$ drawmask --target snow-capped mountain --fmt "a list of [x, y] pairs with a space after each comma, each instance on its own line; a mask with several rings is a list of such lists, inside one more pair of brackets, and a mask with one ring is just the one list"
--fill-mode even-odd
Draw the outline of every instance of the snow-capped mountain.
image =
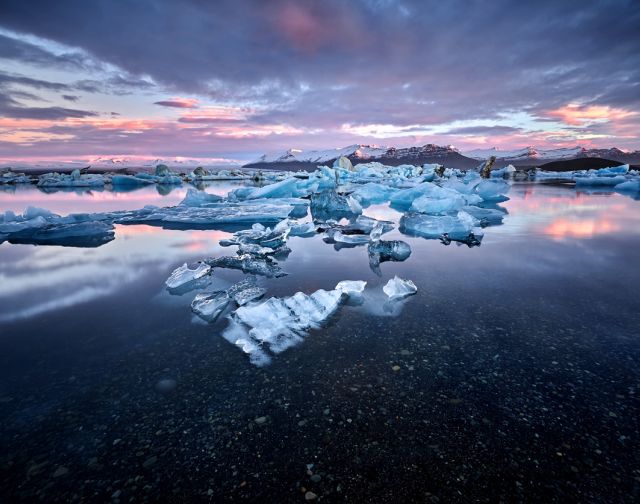
[[298, 149], [290, 149], [285, 152], [271, 155], [266, 154], [244, 166], [254, 168], [313, 169], [320, 164], [330, 164], [341, 156], [348, 157], [353, 164], [374, 161], [389, 165], [411, 164], [438, 163], [458, 166], [462, 168], [475, 167], [478, 163], [474, 160], [462, 156], [459, 151], [451, 146], [440, 146], [429, 144], [417, 147], [401, 148], [357, 144], [337, 149], [305, 151]]
[[300, 149], [290, 149], [284, 152], [270, 155], [266, 154], [248, 164], [251, 165], [265, 163], [284, 163], [288, 162], [311, 163], [326, 163], [334, 160], [342, 156], [351, 157], [364, 160], [378, 157], [383, 155], [388, 151], [388, 147], [381, 147], [373, 145], [356, 145], [333, 149], [304, 151]]
[[28, 160], [0, 160], [0, 167], [11, 167], [15, 169], [30, 170], [69, 170], [88, 167], [101, 171], [118, 170], [128, 168], [154, 169], [159, 164], [164, 164], [175, 170], [186, 170], [201, 166], [207, 168], [238, 167], [241, 162], [220, 158], [186, 158], [182, 157], [162, 158], [154, 158], [134, 156], [128, 157], [100, 157], [79, 159]]
[[466, 156], [478, 160], [484, 160], [491, 156], [495, 156], [497, 161], [507, 162], [521, 164], [566, 160], [584, 158], [599, 158], [626, 163], [634, 164], [640, 162], [640, 151], [625, 152], [617, 148], [601, 149], [587, 149], [579, 146], [567, 148], [546, 149], [529, 146], [521, 149], [509, 150], [501, 150], [496, 148], [486, 149], [478, 149], [462, 152]]
[[510, 150], [501, 150], [497, 148], [483, 149], [477, 149], [463, 152], [463, 155], [478, 160], [485, 160], [491, 156], [495, 156], [496, 160], [505, 161], [532, 160], [552, 160], [569, 159], [577, 157], [584, 149], [578, 146], [570, 148], [544, 149], [529, 146], [520, 149]]

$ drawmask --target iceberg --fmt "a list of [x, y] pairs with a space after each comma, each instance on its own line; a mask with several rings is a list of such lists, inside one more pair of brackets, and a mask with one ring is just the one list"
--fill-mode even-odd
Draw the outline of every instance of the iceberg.
[[420, 236], [429, 239], [437, 239], [444, 238], [445, 243], [451, 240], [458, 241], [472, 245], [478, 245], [483, 235], [482, 230], [478, 227], [479, 221], [466, 212], [461, 211], [454, 215], [434, 216], [423, 214], [410, 213], [403, 215], [400, 221], [400, 228], [401, 232], [411, 235]]
[[619, 184], [615, 186], [614, 190], [621, 192], [640, 192], [640, 179], [636, 178], [635, 180], [628, 180]]
[[622, 175], [616, 176], [608, 176], [590, 175], [585, 177], [580, 177], [575, 179], [576, 187], [611, 187], [619, 185], [625, 182], [626, 178]]
[[499, 202], [508, 200], [509, 198], [505, 196], [510, 187], [509, 184], [504, 181], [498, 180], [490, 180], [482, 180], [476, 187], [476, 194], [480, 196], [484, 201]]
[[379, 265], [383, 262], [390, 261], [401, 262], [407, 259], [411, 254], [411, 248], [406, 242], [397, 240], [388, 241], [380, 240], [370, 241], [368, 248], [368, 252], [370, 268], [377, 274], [380, 275]]
[[5, 185], [31, 184], [34, 180], [29, 176], [24, 173], [13, 172], [10, 168], [0, 170], [0, 186]]
[[331, 189], [327, 189], [318, 193], [313, 193], [311, 196], [310, 210], [315, 221], [325, 221], [331, 219], [350, 218], [362, 213], [362, 208], [358, 202], [352, 197], [337, 194], [335, 190]]
[[181, 266], [175, 269], [167, 279], [165, 282], [167, 289], [172, 290], [183, 288], [188, 285], [193, 283], [198, 280], [203, 278], [211, 273], [211, 266], [202, 262], [200, 262], [192, 269], [185, 263]]
[[353, 191], [350, 195], [364, 207], [374, 204], [379, 204], [388, 201], [395, 192], [397, 192], [397, 189], [386, 185], [371, 182], [360, 186]]
[[181, 206], [196, 207], [200, 207], [205, 206], [212, 203], [218, 203], [224, 199], [220, 196], [189, 188], [187, 192], [186, 196], [180, 204]]
[[395, 275], [394, 278], [389, 280], [383, 288], [384, 293], [391, 299], [400, 299], [414, 294], [417, 292], [417, 288], [414, 283], [410, 280], [405, 280]]
[[38, 187], [46, 188], [57, 187], [103, 187], [105, 182], [104, 177], [99, 174], [81, 174], [80, 170], [76, 169], [70, 174], [49, 173], [40, 176], [37, 183]]
[[98, 247], [114, 239], [114, 226], [100, 214], [71, 214], [67, 216], [61, 216], [44, 209], [33, 207], [27, 207], [22, 215], [18, 215], [10, 211], [0, 214], [0, 242], [6, 240], [12, 243], [40, 245], [54, 245], [74, 247]]

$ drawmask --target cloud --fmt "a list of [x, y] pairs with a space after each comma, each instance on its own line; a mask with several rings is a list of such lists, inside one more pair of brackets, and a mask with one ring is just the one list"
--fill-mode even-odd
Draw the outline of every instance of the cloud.
[[78, 101], [80, 97], [76, 95], [71, 95], [63, 94], [62, 97], [64, 100], [74, 102]]
[[508, 126], [470, 126], [468, 127], [463, 127], [453, 128], [443, 133], [443, 134], [454, 135], [505, 135], [523, 132], [521, 128]]
[[179, 108], [198, 108], [198, 99], [182, 98], [177, 98], [172, 98], [167, 100], [159, 101], [154, 102], [155, 105], [159, 105], [164, 107]]
[[[217, 136], [223, 127], [233, 133], [225, 148], [261, 149], [265, 144], [258, 134], [249, 134], [238, 144], [234, 129], [244, 125], [250, 133], [283, 131], [274, 141], [278, 144], [284, 137], [300, 143], [332, 145], [377, 138], [404, 143], [441, 139], [445, 142], [495, 138], [505, 142], [529, 142], [528, 135], [550, 142], [617, 138], [624, 145], [639, 145], [638, 118], [626, 114], [640, 109], [640, 11], [632, 1], [586, 2], [580, 0], [525, 2], [498, 0], [489, 3], [458, 0], [436, 3], [416, 0], [394, 1], [227, 0], [211, 3], [189, 0], [178, 3], [137, 0], [84, 2], [79, 0], [61, 0], [53, 6], [43, 0], [3, 0], [0, 24], [0, 57], [41, 68], [76, 70], [77, 76], [66, 94], [78, 92], [141, 96], [141, 102], [191, 111], [178, 117], [181, 142], [190, 131], [195, 149], [200, 135]], [[247, 117], [233, 118], [197, 113], [210, 105], [251, 109]], [[175, 98], [160, 100], [161, 96], [197, 96], [197, 109]], [[516, 111], [527, 115], [527, 121], [501, 120]], [[103, 19], [112, 20], [119, 30], [104, 30]], [[162, 139], [179, 150], [178, 140]]]
[[95, 112], [55, 106], [49, 107], [36, 107], [24, 106], [6, 94], [0, 94], [0, 116], [7, 118], [21, 119], [54, 120], [58, 120], [70, 118], [77, 118], [96, 117], [99, 115]]

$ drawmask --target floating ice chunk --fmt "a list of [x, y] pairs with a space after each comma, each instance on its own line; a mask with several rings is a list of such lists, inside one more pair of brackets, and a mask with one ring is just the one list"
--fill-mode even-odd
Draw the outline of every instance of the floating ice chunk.
[[615, 186], [615, 191], [626, 192], [640, 192], [640, 179], [633, 180], [629, 180], [621, 183]]
[[611, 187], [616, 186], [625, 182], [626, 178], [622, 175], [616, 176], [603, 176], [589, 175], [591, 176], [581, 177], [575, 179], [576, 187]]
[[462, 210], [479, 220], [482, 227], [486, 226], [502, 224], [503, 219], [507, 211], [501, 207], [493, 208], [488, 208], [475, 206], [465, 206]]
[[392, 205], [402, 208], [409, 208], [412, 204], [414, 200], [428, 193], [436, 185], [430, 182], [424, 182], [411, 188], [401, 190], [392, 195], [390, 201]]
[[357, 233], [368, 234], [372, 233], [375, 228], [381, 229], [380, 235], [393, 230], [394, 226], [391, 221], [382, 221], [363, 215], [359, 215], [356, 219], [342, 227], [343, 232], [350, 234]]
[[346, 281], [338, 284], [334, 290], [328, 291], [320, 289], [309, 295], [299, 292], [290, 297], [282, 298], [273, 297], [263, 302], [239, 307], [232, 316], [232, 322], [223, 335], [226, 339], [239, 346], [245, 353], [249, 354], [253, 363], [261, 366], [270, 360], [266, 350], [274, 354], [280, 353], [303, 340], [309, 330], [319, 328], [338, 308], [349, 296], [356, 295], [364, 289], [365, 282]]
[[352, 281], [344, 280], [346, 281], [341, 281], [336, 285], [335, 289], [343, 292], [349, 296], [357, 295], [362, 294], [366, 286], [367, 282], [365, 281]]
[[476, 193], [485, 201], [491, 201], [496, 202], [505, 201], [510, 199], [504, 195], [508, 192], [510, 186], [506, 182], [499, 180], [492, 180], [482, 180], [476, 187]]
[[200, 261], [193, 270], [185, 263], [174, 270], [165, 282], [166, 287], [169, 289], [177, 289], [206, 276], [211, 272], [211, 266]]
[[388, 261], [402, 262], [408, 258], [411, 254], [411, 248], [406, 242], [397, 240], [388, 241], [380, 240], [371, 241], [368, 246], [368, 251], [370, 268], [375, 272], [379, 274], [379, 267], [380, 263]]
[[231, 299], [225, 290], [211, 293], [198, 293], [191, 304], [192, 311], [205, 321], [210, 322], [215, 321], [228, 305]]
[[13, 243], [68, 246], [75, 247], [97, 247], [114, 239], [114, 230], [112, 224], [106, 221], [103, 214], [71, 214], [67, 216], [61, 216], [53, 213], [48, 210], [35, 207], [27, 207], [22, 215], [17, 215], [10, 211], [0, 215], [0, 234], [3, 240], [7, 240]]
[[184, 199], [180, 204], [181, 206], [196, 207], [202, 207], [212, 203], [218, 203], [223, 199], [220, 196], [189, 188]]
[[394, 278], [389, 280], [383, 288], [384, 293], [391, 299], [400, 299], [414, 294], [417, 292], [417, 288], [414, 283], [410, 280], [405, 280], [395, 275]]
[[136, 187], [153, 184], [155, 183], [155, 179], [141, 176], [144, 174], [141, 174], [137, 176], [131, 175], [116, 175], [112, 176], [111, 181], [111, 185], [114, 187]]
[[306, 196], [317, 187], [307, 181], [302, 181], [294, 177], [288, 177], [283, 180], [260, 187], [245, 187], [234, 190], [229, 193], [229, 199], [246, 200], [251, 199], [274, 198], [286, 198]]
[[233, 296], [234, 299], [239, 306], [242, 306], [250, 302], [258, 299], [262, 297], [268, 291], [264, 288], [256, 286], [251, 287], [247, 287], [241, 290], [234, 293]]
[[246, 273], [261, 275], [269, 278], [286, 276], [286, 274], [275, 260], [268, 256], [263, 258], [253, 257], [250, 255], [244, 255], [240, 256], [226, 256], [214, 259], [205, 260], [207, 264], [214, 268], [218, 267], [222, 268], [235, 269], [241, 270]]
[[436, 215], [440, 214], [444, 214], [459, 210], [468, 204], [465, 197], [456, 194], [448, 198], [441, 198], [435, 199], [430, 196], [422, 196], [414, 200], [410, 208], [410, 211]]
[[334, 168], [338, 168], [343, 170], [352, 171], [353, 171], [353, 166], [351, 162], [348, 157], [342, 156], [340, 157], [334, 161], [333, 166]]
[[609, 167], [593, 170], [589, 170], [589, 174], [600, 176], [607, 176], [624, 175], [628, 173], [630, 168], [629, 164], [625, 164], [615, 167]]
[[31, 184], [34, 180], [29, 176], [24, 173], [13, 172], [10, 168], [0, 170], [0, 185], [10, 185], [27, 184]]
[[491, 170], [490, 175], [491, 178], [507, 178], [512, 177], [516, 170], [514, 166], [510, 164], [500, 169]]
[[369, 242], [369, 235], [361, 234], [344, 234], [338, 229], [332, 228], [325, 231], [325, 241], [330, 243], [332, 242], [355, 245], [360, 245], [365, 244]]
[[233, 202], [212, 203], [205, 207], [178, 206], [161, 208], [149, 206], [139, 210], [118, 213], [114, 222], [121, 224], [143, 224], [185, 228], [192, 227], [209, 227], [221, 225], [262, 222], [278, 222], [289, 216], [294, 207], [276, 200], [272, 204]]
[[305, 223], [294, 223], [290, 224], [289, 232], [289, 236], [307, 237], [317, 235], [317, 226], [312, 222], [307, 222]]
[[372, 204], [379, 204], [389, 200], [392, 195], [397, 191], [397, 189], [389, 186], [377, 183], [367, 183], [356, 188], [350, 195], [363, 206], [368, 206]]
[[103, 187], [105, 182], [103, 176], [99, 174], [83, 175], [76, 169], [70, 174], [48, 173], [39, 177], [37, 185], [42, 188], [59, 187]]
[[403, 215], [400, 222], [400, 229], [403, 233], [420, 236], [429, 239], [447, 238], [448, 239], [468, 243], [478, 244], [483, 235], [482, 230], [478, 227], [479, 221], [464, 211], [460, 211], [454, 216], [450, 215], [438, 216], [411, 213]]
[[358, 202], [351, 197], [337, 194], [335, 190], [329, 189], [311, 195], [311, 201], [310, 206], [313, 217], [317, 220], [326, 220], [330, 218], [337, 219], [344, 217], [351, 217], [361, 213], [362, 209]]

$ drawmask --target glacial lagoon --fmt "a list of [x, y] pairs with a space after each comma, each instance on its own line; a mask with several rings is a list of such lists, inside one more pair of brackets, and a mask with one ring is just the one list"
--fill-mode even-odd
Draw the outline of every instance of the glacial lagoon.
[[[167, 289], [165, 282], [181, 265], [236, 255], [238, 237], [252, 225], [173, 225], [110, 221], [114, 238], [97, 246], [36, 245], [6, 241], [0, 245], [0, 480], [7, 502], [142, 501], [223, 501], [428, 502], [525, 500], [543, 502], [631, 502], [638, 498], [640, 338], [640, 204], [637, 193], [563, 182], [511, 180], [505, 183], [507, 200], [484, 205], [502, 211], [501, 223], [475, 222], [482, 233], [478, 243], [420, 236], [399, 222], [408, 211], [386, 201], [362, 205], [362, 214], [394, 226], [379, 239], [407, 243], [411, 254], [402, 260], [372, 260], [370, 229], [352, 233], [342, 216], [304, 236], [286, 233], [286, 252], [273, 259], [286, 275], [270, 277], [214, 265], [205, 282], [183, 290]], [[161, 189], [151, 185], [127, 192], [89, 189], [44, 192], [31, 185], [6, 187], [0, 193], [0, 209], [21, 214], [29, 205], [61, 215], [107, 213], [179, 205], [187, 196], [218, 195], [265, 186], [248, 181], [215, 181]], [[284, 341], [278, 328], [277, 343], [265, 336], [265, 312], [291, 330], [290, 314], [278, 312], [295, 293], [333, 292], [342, 281], [367, 282], [361, 293], [332, 295], [335, 304], [320, 318], [298, 313], [295, 328]], [[214, 320], [206, 321], [192, 310], [195, 295], [227, 291], [248, 278], [265, 293], [244, 306], [252, 307], [276, 298], [259, 317], [257, 334], [245, 319], [233, 320], [240, 308], [231, 297]], [[396, 277], [413, 282], [417, 292], [392, 300], [384, 289]], [[233, 322], [243, 324], [244, 344], [228, 329]], [[310, 212], [296, 221], [312, 223]]]

